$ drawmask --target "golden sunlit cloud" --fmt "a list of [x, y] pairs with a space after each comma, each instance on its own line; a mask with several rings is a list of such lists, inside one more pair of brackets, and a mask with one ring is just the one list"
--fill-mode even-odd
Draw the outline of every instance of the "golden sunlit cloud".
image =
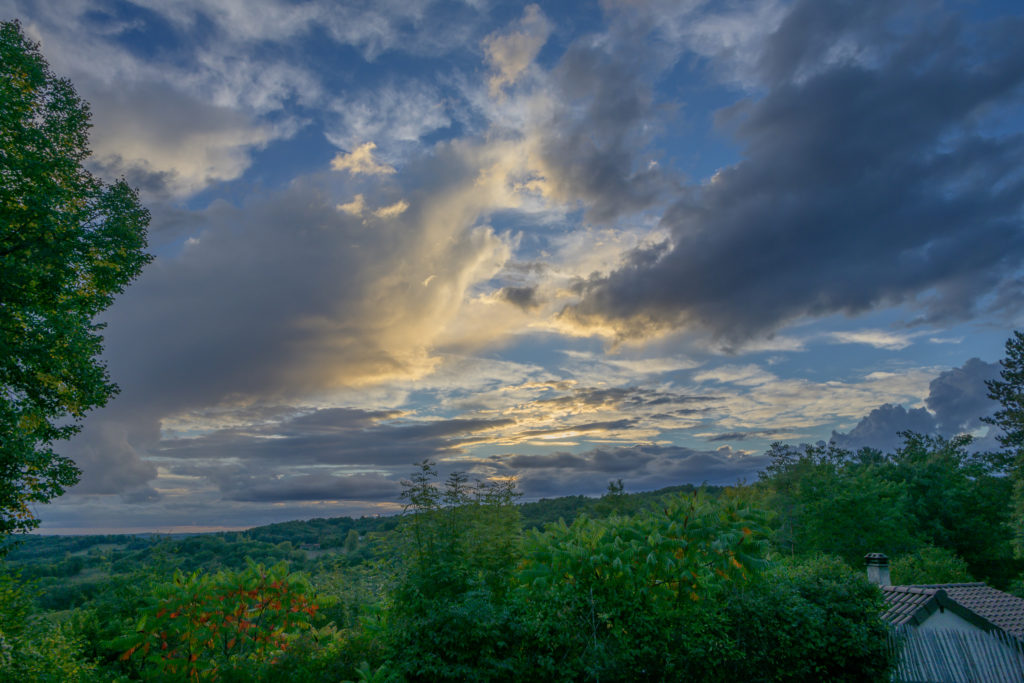
[[488, 61], [498, 72], [489, 81], [491, 95], [499, 94], [503, 86], [514, 84], [533, 61], [547, 40], [551, 30], [551, 25], [540, 9], [535, 3], [526, 7], [522, 18], [505, 34], [495, 33], [484, 39], [483, 44]]
[[344, 204], [338, 204], [336, 208], [339, 211], [354, 216], [360, 216], [364, 212], [365, 206], [365, 202], [363, 194], [356, 194], [352, 201]]
[[338, 171], [346, 171], [353, 175], [387, 175], [396, 173], [396, 169], [389, 165], [377, 162], [373, 157], [373, 150], [377, 148], [375, 142], [366, 142], [347, 155], [343, 152], [337, 154], [331, 161], [331, 169]]
[[409, 208], [409, 204], [403, 199], [393, 204], [379, 208], [373, 211], [373, 213], [376, 217], [384, 219], [397, 217], [403, 213]]

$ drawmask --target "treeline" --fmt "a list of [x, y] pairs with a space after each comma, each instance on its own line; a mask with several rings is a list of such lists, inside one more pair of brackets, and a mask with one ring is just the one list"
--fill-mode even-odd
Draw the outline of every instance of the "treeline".
[[709, 681], [886, 680], [893, 654], [887, 649], [880, 591], [865, 581], [862, 555], [882, 551], [891, 556], [894, 583], [930, 583], [981, 580], [1020, 594], [1022, 563], [1014, 554], [1013, 466], [1007, 453], [973, 453], [967, 436], [949, 440], [909, 433], [893, 453], [843, 450], [832, 445], [771, 446], [769, 465], [756, 483], [723, 488], [674, 487], [657, 492], [625, 493], [622, 482], [612, 482], [602, 498], [568, 497], [519, 505], [514, 481], [472, 482], [461, 472], [440, 483], [432, 463], [422, 463], [405, 486], [401, 517], [296, 521], [237, 532], [179, 537], [29, 537], [6, 556], [0, 588], [0, 681], [357, 680], [705, 680]]
[[902, 446], [890, 454], [867, 448], [854, 452], [827, 445], [795, 447], [776, 444], [769, 450], [771, 462], [759, 483], [749, 494], [775, 515], [772, 534], [773, 545], [781, 552], [796, 555], [823, 553], [836, 555], [855, 566], [866, 552], [884, 552], [892, 558], [894, 583], [933, 583], [981, 579], [999, 588], [1021, 590], [1019, 580], [1024, 564], [1014, 553], [1014, 533], [1019, 522], [1011, 502], [1014, 494], [1013, 462], [1005, 452], [979, 453], [969, 451], [970, 437], [944, 438], [905, 432]]
[[[344, 517], [277, 523], [240, 531], [193, 534], [176, 534], [57, 536], [32, 535], [8, 536], [0, 551], [6, 555], [5, 569], [35, 583], [40, 593], [35, 605], [44, 611], [61, 611], [81, 606], [102, 592], [110, 579], [146, 568], [166, 574], [179, 570], [188, 573], [198, 570], [209, 572], [246, 569], [248, 558], [258, 558], [265, 566], [285, 561], [291, 570], [322, 576], [338, 566], [353, 566], [386, 560], [391, 548], [383, 539], [401, 523], [400, 515], [352, 518]], [[580, 515], [605, 516], [614, 510], [621, 514], [640, 510], [676, 492], [691, 493], [699, 488], [692, 485], [673, 486], [650, 492], [624, 493], [619, 482], [611, 483], [612, 493], [603, 497], [565, 496], [517, 505], [523, 529], [538, 529], [561, 518], [571, 520]], [[717, 496], [722, 487], [703, 487], [706, 492]]]

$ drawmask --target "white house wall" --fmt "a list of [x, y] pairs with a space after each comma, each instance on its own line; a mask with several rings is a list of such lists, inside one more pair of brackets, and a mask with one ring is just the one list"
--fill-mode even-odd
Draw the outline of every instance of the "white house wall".
[[986, 632], [951, 611], [947, 609], [932, 613], [918, 628], [925, 630], [954, 630], [962, 632], [973, 632], [982, 633]]

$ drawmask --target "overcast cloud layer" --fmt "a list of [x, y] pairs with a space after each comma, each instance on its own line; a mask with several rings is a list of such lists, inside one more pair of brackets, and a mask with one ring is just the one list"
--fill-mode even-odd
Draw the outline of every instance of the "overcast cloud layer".
[[516, 476], [527, 497], [600, 493], [613, 478], [635, 491], [688, 482], [728, 483], [756, 477], [768, 443], [834, 440], [846, 447], [895, 448], [899, 430], [975, 434], [982, 449], [996, 444], [980, 417], [993, 411], [983, 383], [996, 375], [1005, 337], [1022, 323], [1024, 17], [1016, 3], [864, 0], [520, 3], [482, 2], [160, 2], [109, 0], [0, 0], [0, 17], [19, 18], [52, 64], [93, 105], [92, 169], [136, 184], [152, 213], [152, 264], [106, 314], [106, 361], [122, 392], [63, 449], [83, 467], [83, 481], [60, 501], [36, 510], [47, 532], [237, 528], [286, 519], [396, 511], [401, 478], [425, 458], [481, 478]]

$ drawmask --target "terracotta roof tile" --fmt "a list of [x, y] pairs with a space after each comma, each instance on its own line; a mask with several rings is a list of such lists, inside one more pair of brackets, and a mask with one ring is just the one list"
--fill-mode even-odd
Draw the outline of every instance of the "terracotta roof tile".
[[1011, 595], [980, 582], [969, 583], [922, 585], [915, 587], [924, 590], [942, 590], [953, 600], [1019, 639], [1024, 639], [1024, 599]]
[[890, 608], [881, 616], [894, 625], [912, 624], [916, 625], [935, 609], [928, 609], [930, 605], [935, 599], [938, 589], [907, 585], [905, 586], [883, 586], [883, 594]]

